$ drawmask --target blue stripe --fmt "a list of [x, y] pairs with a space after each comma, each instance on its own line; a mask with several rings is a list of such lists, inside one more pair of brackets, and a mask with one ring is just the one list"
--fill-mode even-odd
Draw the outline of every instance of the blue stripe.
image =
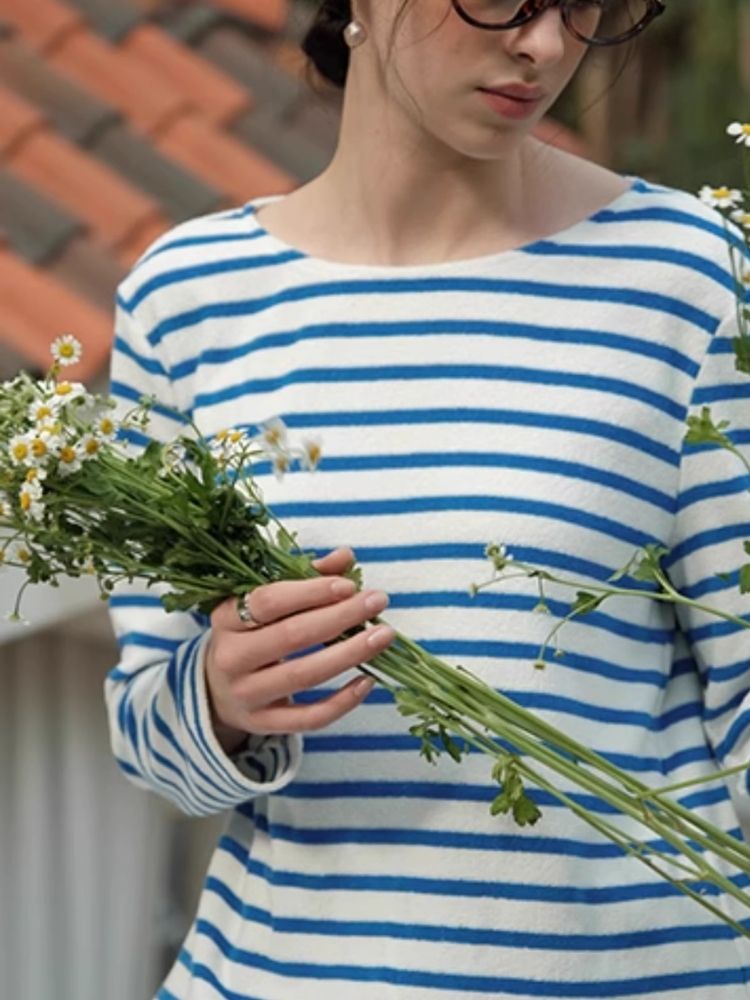
[[[485, 803], [488, 808], [497, 793], [497, 787], [488, 783], [480, 785], [465, 783], [366, 780], [327, 782], [306, 782], [297, 779], [275, 794], [296, 799], [322, 799], [326, 800], [360, 798], [374, 798], [397, 799], [402, 798]], [[695, 792], [674, 799], [687, 808], [697, 810], [729, 800], [727, 789], [723, 786], [708, 790], [704, 787]], [[592, 795], [578, 792], [570, 792], [568, 797], [591, 812], [601, 815], [619, 815], [617, 810]], [[542, 809], [567, 808], [552, 794], [535, 788], [532, 795]]]
[[[523, 948], [558, 951], [605, 951], [638, 949], [689, 941], [730, 940], [734, 935], [730, 927], [719, 923], [653, 928], [648, 930], [605, 934], [542, 933], [464, 926], [452, 926], [381, 921], [317, 919], [285, 916], [245, 902], [228, 886], [216, 877], [208, 876], [205, 888], [219, 897], [245, 921], [259, 924], [281, 934], [300, 934], [323, 935], [339, 938], [361, 937], [440, 942], [479, 947]], [[743, 924], [750, 926], [750, 919]]]
[[660, 540], [631, 526], [588, 511], [540, 500], [530, 500], [523, 497], [506, 497], [494, 495], [449, 495], [445, 496], [406, 497], [395, 499], [377, 499], [357, 501], [327, 501], [282, 502], [274, 504], [274, 514], [280, 518], [314, 518], [371, 517], [444, 511], [453, 513], [475, 511], [502, 512], [544, 518], [577, 525], [602, 534], [607, 538], [615, 537], [639, 548]]
[[662, 561], [662, 564], [666, 570], [679, 560], [698, 551], [727, 541], [744, 540], [750, 530], [750, 522], [726, 525], [696, 533], [678, 543]]
[[[706, 311], [690, 305], [683, 299], [633, 288], [578, 285], [529, 280], [448, 275], [441, 276], [338, 279], [284, 288], [272, 294], [254, 299], [211, 302], [176, 314], [157, 323], [148, 334], [149, 343], [155, 348], [170, 335], [216, 319], [240, 319], [301, 301], [313, 305], [314, 299], [344, 296], [353, 301], [357, 295], [369, 296], [386, 293], [392, 296], [402, 295], [461, 292], [526, 297], [541, 300], [616, 304], [651, 313], [661, 313], [684, 321], [713, 335], [720, 321]], [[263, 265], [263, 258], [248, 257], [204, 264], [167, 272], [142, 285], [124, 306], [131, 312], [142, 303], [147, 293], [181, 281], [194, 281], [203, 277], [253, 270]], [[287, 254], [280, 264], [289, 261]]]
[[[410, 735], [398, 734], [350, 734], [322, 735], [314, 733], [306, 735], [305, 748], [308, 754], [321, 753], [406, 752], [416, 755], [420, 747], [420, 741]], [[600, 755], [616, 766], [633, 772], [666, 774], [689, 763], [715, 760], [710, 749], [706, 744], [700, 746], [685, 748], [665, 758], [647, 757], [597, 750]], [[516, 750], [508, 742], [498, 739], [497, 744], [505, 749]]]
[[348, 342], [362, 338], [383, 339], [408, 336], [413, 339], [438, 336], [463, 336], [478, 335], [502, 338], [519, 338], [537, 341], [541, 344], [586, 345], [601, 347], [659, 361], [694, 378], [698, 371], [697, 363], [678, 350], [652, 340], [599, 330], [473, 319], [426, 318], [418, 320], [405, 320], [395, 324], [391, 322], [375, 322], [311, 324], [259, 336], [231, 347], [206, 348], [193, 357], [184, 359], [170, 367], [170, 376], [174, 382], [191, 375], [201, 366], [219, 366], [245, 359], [262, 351], [295, 346], [303, 342], [344, 340]]
[[750, 489], [750, 479], [747, 473], [731, 479], [717, 480], [699, 485], [685, 490], [679, 494], [676, 505], [676, 511], [681, 512], [693, 504], [736, 495], [746, 492]]
[[152, 376], [156, 376], [168, 380], [168, 375], [158, 358], [147, 358], [138, 352], [120, 335], [116, 333], [113, 344], [113, 350], [115, 354], [119, 354], [130, 359], [143, 371]]
[[274, 377], [248, 379], [211, 392], [195, 392], [193, 404], [194, 408], [207, 408], [247, 395], [265, 394], [295, 385], [340, 385], [344, 383], [374, 383], [384, 381], [433, 381], [437, 380], [460, 381], [469, 379], [493, 383], [494, 391], [498, 391], [496, 383], [515, 382], [537, 386], [551, 386], [591, 391], [636, 400], [681, 422], [685, 419], [686, 406], [670, 397], [626, 380], [574, 372], [526, 368], [519, 366], [463, 365], [455, 364], [391, 365], [337, 368], [332, 365], [321, 368], [303, 368]]
[[134, 632], [125, 633], [118, 637], [118, 644], [121, 649], [134, 646], [151, 649], [156, 649], [171, 653], [178, 649], [185, 638], [179, 638], [173, 639], [152, 633]]
[[380, 411], [324, 411], [313, 413], [288, 412], [284, 416], [284, 421], [291, 430], [296, 429], [335, 427], [363, 427], [452, 423], [458, 421], [467, 425], [474, 423], [507, 426], [537, 427], [548, 433], [553, 430], [578, 434], [615, 442], [662, 461], [677, 469], [680, 459], [679, 451], [669, 447], [661, 441], [626, 427], [595, 419], [560, 414], [463, 406], [450, 408], [408, 409], [392, 409]]
[[711, 260], [695, 254], [670, 248], [641, 245], [618, 245], [559, 243], [543, 240], [528, 248], [527, 252], [540, 256], [568, 256], [595, 259], [612, 259], [632, 261], [647, 261], [665, 263], [707, 276], [721, 287], [734, 293], [735, 283], [726, 269], [720, 267]]
[[[475, 833], [461, 831], [381, 827], [315, 827], [305, 828], [270, 822], [266, 816], [253, 814], [255, 827], [275, 840], [310, 846], [351, 844], [412, 847], [417, 846], [453, 850], [477, 850], [493, 852], [513, 852], [595, 859], [621, 860], [625, 855], [619, 846], [603, 838], [596, 842], [553, 837], [535, 836], [531, 834]], [[666, 854], [677, 855], [677, 849], [661, 839], [646, 839], [645, 843], [651, 848]], [[736, 838], [742, 842], [741, 829], [737, 827]], [[244, 814], [242, 804], [237, 811]]]
[[[745, 982], [742, 971], [737, 968], [678, 973], [621, 980], [571, 981], [563, 982], [526, 978], [452, 974], [401, 969], [383, 966], [328, 965], [312, 962], [284, 962], [233, 945], [208, 921], [201, 919], [196, 922], [197, 933], [213, 941], [227, 960], [285, 978], [304, 978], [319, 981], [334, 980], [387, 983], [407, 987], [467, 992], [502, 991], [524, 997], [577, 998], [604, 998], [652, 995], [659, 990], [725, 985]], [[227, 1000], [248, 1000], [246, 993], [239, 994], [222, 985], [212, 970], [192, 960], [190, 966], [194, 979], [207, 981]]]
[[[580, 462], [574, 462], [547, 457], [498, 452], [491, 453], [475, 452], [437, 452], [425, 453], [411, 452], [407, 455], [384, 454], [361, 456], [355, 455], [323, 456], [318, 468], [326, 472], [345, 472], [393, 469], [413, 470], [427, 468], [489, 468], [518, 469], [544, 475], [551, 475], [580, 480], [586, 483], [596, 483], [640, 499], [671, 514], [675, 512], [675, 501], [672, 495], [644, 485], [641, 481]], [[256, 462], [253, 467], [258, 475], [271, 471], [269, 462]]]
[[[676, 209], [657, 206], [620, 211], [603, 210], [596, 221], [604, 224], [614, 222], [624, 224], [646, 222], [668, 222], [709, 233], [716, 236], [721, 243], [727, 247], [733, 246], [744, 254], [746, 250], [744, 242], [736, 235], [734, 230], [725, 231], [721, 224], [712, 222], [699, 216]], [[651, 193], [660, 194], [656, 189]], [[676, 239], [683, 237], [674, 234]]]
[[[577, 904], [601, 906], [635, 900], [641, 901], [684, 895], [665, 880], [626, 883], [621, 885], [589, 886], [531, 884], [503, 881], [494, 877], [486, 881], [470, 879], [413, 877], [393, 875], [315, 874], [272, 868], [256, 858], [249, 857], [247, 847], [225, 834], [220, 840], [217, 849], [225, 851], [243, 864], [247, 872], [265, 881], [269, 886], [301, 889], [320, 892], [343, 890], [353, 892], [409, 893], [464, 898], [504, 899], [547, 903]], [[716, 896], [721, 893], [715, 886], [696, 879], [691, 886], [705, 896]], [[729, 879], [736, 885], [745, 889], [750, 882], [750, 875], [742, 874]]]

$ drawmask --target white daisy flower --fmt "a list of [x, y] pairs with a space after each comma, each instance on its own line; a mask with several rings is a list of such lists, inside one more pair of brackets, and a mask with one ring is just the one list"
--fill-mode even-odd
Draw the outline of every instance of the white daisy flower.
[[275, 417], [261, 425], [262, 428], [260, 436], [264, 444], [274, 450], [278, 449], [283, 450], [287, 445], [287, 429], [285, 424], [280, 418]]
[[61, 406], [66, 405], [79, 398], [88, 398], [88, 394], [85, 386], [79, 382], [62, 381], [55, 384], [53, 389], [47, 399], [56, 410]]
[[29, 564], [32, 558], [32, 552], [26, 543], [22, 541], [16, 540], [9, 544], [5, 551], [6, 560], [14, 563]]
[[9, 498], [4, 494], [0, 494], [0, 520], [10, 520], [13, 512]]
[[82, 437], [78, 444], [79, 448], [79, 453], [82, 459], [86, 460], [94, 458], [100, 452], [102, 441], [96, 435], [88, 433]]
[[50, 436], [45, 434], [29, 435], [30, 454], [27, 462], [33, 467], [42, 467], [49, 459], [53, 453], [50, 447]]
[[31, 456], [31, 441], [29, 435], [15, 435], [10, 440], [8, 447], [10, 457], [13, 464], [18, 465], [24, 465], [30, 462]]
[[743, 208], [738, 208], [730, 213], [730, 217], [734, 222], [747, 229], [750, 229], [750, 210]]
[[104, 441], [111, 441], [115, 439], [118, 431], [118, 423], [110, 417], [105, 415], [98, 418], [94, 425], [94, 434], [100, 439]]
[[57, 455], [58, 467], [58, 473], [63, 476], [69, 475], [81, 469], [82, 463], [78, 447], [77, 445], [64, 444], [60, 449]]
[[302, 445], [303, 449], [303, 454], [301, 458], [301, 463], [303, 467], [311, 471], [316, 469], [320, 461], [322, 454], [321, 440], [320, 437], [303, 439]]
[[79, 361], [82, 353], [82, 345], [72, 334], [66, 334], [57, 338], [51, 346], [51, 352], [56, 361], [62, 366], [66, 366], [71, 365]]
[[701, 201], [710, 207], [722, 209], [727, 208], [733, 208], [742, 203], [743, 197], [742, 192], [736, 189], [731, 189], [725, 186], [714, 188], [706, 185], [700, 189], [698, 194]]
[[278, 480], [282, 479], [284, 475], [289, 469], [289, 460], [286, 455], [278, 454], [273, 457], [272, 462], [273, 470], [274, 474]]
[[19, 503], [21, 511], [30, 519], [39, 521], [43, 519], [44, 513], [44, 505], [41, 501], [42, 490], [40, 484], [34, 482], [23, 484], [19, 492]]
[[726, 131], [728, 135], [735, 137], [738, 144], [743, 144], [750, 147], [750, 123], [733, 122], [727, 127]]
[[47, 400], [36, 400], [29, 406], [28, 415], [34, 424], [42, 424], [53, 419], [55, 414], [54, 409]]

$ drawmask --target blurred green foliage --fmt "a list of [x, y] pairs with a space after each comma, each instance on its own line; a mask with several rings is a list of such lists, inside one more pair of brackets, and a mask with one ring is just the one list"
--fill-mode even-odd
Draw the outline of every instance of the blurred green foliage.
[[647, 59], [662, 61], [667, 84], [656, 92], [666, 105], [662, 110], [669, 127], [660, 142], [647, 136], [630, 136], [620, 151], [623, 170], [656, 175], [662, 183], [695, 191], [705, 182], [717, 186], [723, 182], [737, 187], [742, 181], [742, 159], [732, 139], [725, 134], [726, 125], [733, 121], [750, 121], [750, 91], [742, 85], [740, 58], [750, 61], [750, 40], [741, 56], [740, 28], [741, 16], [747, 17], [748, 0], [670, 0], [666, 13], [652, 25], [647, 47]]

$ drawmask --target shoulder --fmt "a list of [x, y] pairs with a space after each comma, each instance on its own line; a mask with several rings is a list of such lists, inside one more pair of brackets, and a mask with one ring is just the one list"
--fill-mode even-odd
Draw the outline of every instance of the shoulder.
[[247, 204], [190, 218], [175, 225], [161, 234], [146, 247], [117, 287], [117, 304], [128, 312], [149, 314], [155, 310], [157, 301], [168, 310], [170, 297], [184, 295], [186, 281], [210, 276], [220, 263], [243, 253], [251, 238], [252, 228], [250, 221], [252, 211]]

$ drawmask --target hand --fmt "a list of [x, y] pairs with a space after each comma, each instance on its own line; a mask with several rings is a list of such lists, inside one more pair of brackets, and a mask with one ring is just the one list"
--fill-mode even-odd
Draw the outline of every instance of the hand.
[[[292, 696], [330, 680], [368, 660], [388, 646], [396, 636], [393, 627], [383, 625], [362, 631], [346, 640], [334, 642], [346, 630], [363, 624], [386, 608], [389, 599], [383, 592], [368, 590], [357, 593], [355, 583], [339, 575], [353, 565], [355, 556], [350, 548], [339, 548], [312, 563], [322, 576], [303, 581], [280, 581], [256, 587], [246, 598], [246, 604], [259, 626], [244, 624], [238, 616], [236, 598], [230, 597], [217, 606], [211, 614], [211, 635], [206, 656], [206, 680], [216, 736], [229, 754], [251, 733], [259, 735], [295, 733], [322, 729], [360, 705], [375, 683], [368, 677], [357, 677], [327, 697], [311, 705], [294, 705]], [[332, 642], [327, 648], [284, 662], [284, 657], [323, 642]]]

